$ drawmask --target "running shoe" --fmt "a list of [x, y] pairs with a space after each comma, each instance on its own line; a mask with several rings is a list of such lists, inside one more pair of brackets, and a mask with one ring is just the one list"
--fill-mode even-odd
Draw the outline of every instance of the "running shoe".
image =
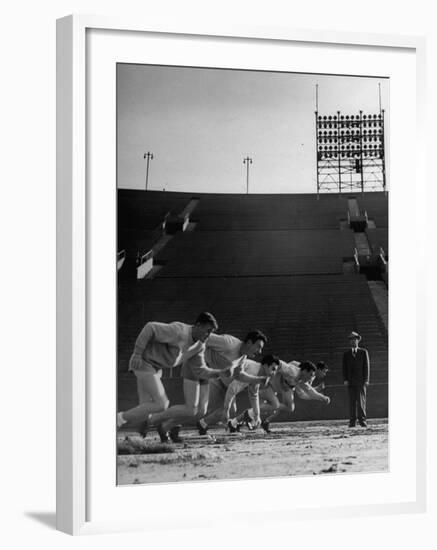
[[240, 432], [240, 426], [237, 421], [236, 419], [232, 419], [228, 421], [227, 426], [230, 433], [235, 433]]
[[200, 419], [196, 424], [197, 429], [200, 436], [204, 436], [207, 435], [208, 431], [208, 424], [204, 421], [206, 420]]
[[144, 438], [146, 437], [148, 432], [150, 428], [148, 417], [147, 417], [143, 424], [141, 426], [139, 431], [141, 436]]
[[181, 426], [176, 426], [172, 428], [171, 428], [168, 434], [170, 438], [173, 443], [181, 443], [184, 441], [183, 440], [179, 435]]
[[162, 425], [160, 425], [157, 427], [157, 431], [161, 441], [161, 443], [167, 443], [170, 441], [169, 437], [169, 433], [165, 430], [163, 429]]
[[253, 416], [250, 412], [250, 411], [246, 409], [243, 414], [243, 423], [246, 424], [247, 428], [251, 431], [253, 431], [255, 428], [254, 420]]
[[261, 426], [266, 433], [269, 434], [271, 433], [270, 426], [270, 422], [267, 421], [267, 420], [263, 420], [265, 421], [262, 421]]

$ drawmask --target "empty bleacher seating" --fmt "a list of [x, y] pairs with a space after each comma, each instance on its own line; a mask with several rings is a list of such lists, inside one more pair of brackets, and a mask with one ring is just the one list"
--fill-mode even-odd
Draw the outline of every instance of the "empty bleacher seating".
[[159, 259], [164, 260], [166, 265], [159, 273], [159, 277], [204, 276], [239, 276], [342, 273], [342, 257], [352, 257], [355, 245], [352, 232], [333, 229], [329, 230], [252, 231], [197, 231], [178, 235], [161, 252]]
[[388, 228], [388, 195], [382, 192], [376, 192], [374, 193], [366, 193], [363, 195], [357, 195], [358, 204], [361, 212], [367, 211], [368, 218], [374, 221], [377, 228]]
[[[337, 418], [347, 415], [341, 372], [342, 357], [350, 330], [356, 330], [363, 335], [362, 345], [370, 350], [371, 362], [370, 416], [386, 416], [388, 412], [388, 356], [387, 331], [379, 315], [365, 277], [361, 275], [343, 273], [343, 260], [352, 257], [355, 237], [350, 229], [340, 229], [340, 220], [347, 218], [347, 196], [329, 195], [261, 195], [221, 195], [161, 192], [119, 191], [119, 247], [134, 251], [139, 245], [147, 247], [160, 233], [159, 225], [167, 211], [181, 212], [194, 196], [200, 200], [189, 219], [196, 224], [193, 231], [175, 234], [157, 254], [156, 259], [162, 267], [153, 279], [124, 281], [119, 273], [118, 314], [118, 335], [119, 405], [121, 409], [136, 404], [135, 377], [127, 371], [128, 360], [138, 333], [148, 320], [170, 322], [174, 320], [193, 322], [200, 311], [209, 310], [217, 317], [221, 331], [243, 338], [248, 330], [258, 328], [267, 333], [269, 341], [266, 351], [276, 353], [284, 359], [325, 360], [331, 369], [328, 380], [330, 395], [342, 403], [338, 407], [324, 408], [302, 406], [295, 418]], [[367, 210], [370, 219], [374, 219], [377, 228], [366, 230], [371, 248], [382, 246], [388, 255], [388, 199], [382, 192], [356, 196], [361, 211]], [[172, 378], [165, 381], [172, 401], [181, 399], [181, 385], [176, 368]]]
[[161, 224], [165, 216], [169, 212], [178, 213], [182, 211], [191, 198], [191, 194], [181, 193], [175, 193], [148, 191], [123, 190], [118, 190], [118, 227], [123, 229], [152, 230]]
[[200, 202], [193, 214], [193, 219], [199, 221], [198, 230], [202, 231], [221, 230], [267, 230], [310, 229], [322, 228], [327, 229], [339, 228], [339, 220], [346, 217], [347, 207], [347, 200], [342, 197], [326, 195], [321, 195], [319, 201], [315, 195], [219, 195], [200, 195]]
[[142, 230], [128, 229], [118, 231], [118, 249], [125, 249], [128, 256], [136, 256], [139, 250], [140, 254], [149, 251], [160, 237], [162, 233], [158, 230]]

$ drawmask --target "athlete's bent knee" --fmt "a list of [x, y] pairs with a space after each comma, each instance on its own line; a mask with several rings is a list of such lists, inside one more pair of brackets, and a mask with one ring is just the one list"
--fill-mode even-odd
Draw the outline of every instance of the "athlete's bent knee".
[[156, 404], [160, 406], [162, 410], [164, 410], [168, 409], [170, 403], [168, 398], [166, 397], [168, 396], [161, 396], [157, 399]]

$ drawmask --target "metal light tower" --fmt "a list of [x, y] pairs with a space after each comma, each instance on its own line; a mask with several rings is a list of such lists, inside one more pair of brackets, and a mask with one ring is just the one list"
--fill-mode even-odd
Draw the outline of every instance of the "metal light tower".
[[336, 192], [340, 194], [344, 192], [386, 191], [385, 140], [385, 113], [381, 105], [381, 84], [378, 85], [379, 95], [379, 113], [363, 114], [362, 109], [358, 113], [344, 115], [339, 111], [330, 115], [320, 115], [318, 108], [318, 87], [316, 83], [315, 112], [316, 162], [317, 172], [317, 194], [324, 192]]
[[147, 191], [148, 186], [149, 168], [149, 164], [150, 160], [153, 160], [153, 153], [149, 152], [145, 153], [143, 158], [146, 159], [147, 159], [146, 170], [146, 179], [145, 190]]
[[247, 157], [243, 159], [243, 164], [246, 164], [246, 191], [248, 195], [249, 185], [249, 165], [253, 162], [251, 158], [249, 157]]
[[339, 111], [331, 115], [320, 115], [318, 111], [315, 112], [317, 169], [317, 193], [326, 192], [351, 192], [386, 191], [385, 159], [384, 109], [380, 113], [364, 114], [360, 109], [359, 114], [344, 115]]

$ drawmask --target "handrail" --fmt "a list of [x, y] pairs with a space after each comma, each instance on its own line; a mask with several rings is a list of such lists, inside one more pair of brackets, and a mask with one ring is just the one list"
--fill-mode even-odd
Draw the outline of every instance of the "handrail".
[[379, 257], [386, 273], [388, 273], [388, 263], [386, 259], [385, 258], [385, 253], [382, 247], [380, 247], [379, 253]]
[[120, 259], [125, 259], [126, 255], [126, 250], [124, 249], [120, 251], [117, 254], [117, 261], [122, 260]]
[[138, 250], [136, 262], [137, 266], [138, 267], [145, 263], [146, 261], [150, 260], [153, 256], [153, 250], [150, 250], [144, 254], [140, 255], [140, 253]]
[[171, 213], [169, 210], [164, 216], [164, 217], [161, 223], [161, 228], [164, 232], [165, 231], [167, 222], [167, 220], [171, 214]]
[[358, 273], [360, 268], [360, 267], [358, 251], [357, 248], [354, 248], [354, 255], [353, 255], [355, 263], [355, 267]]
[[151, 250], [141, 256], [140, 259], [140, 264], [138, 265], [141, 265], [153, 257], [153, 250]]

